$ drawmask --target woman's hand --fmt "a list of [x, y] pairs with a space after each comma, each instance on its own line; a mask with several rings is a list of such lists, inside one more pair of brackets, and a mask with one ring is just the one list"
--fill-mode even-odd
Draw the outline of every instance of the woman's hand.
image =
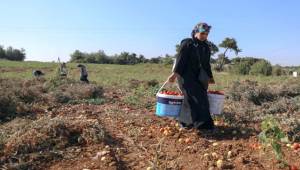
[[215, 84], [215, 82], [214, 78], [210, 78], [208, 82], [210, 84]]
[[171, 83], [174, 83], [176, 78], [177, 78], [177, 74], [176, 73], [172, 73], [168, 78], [168, 80], [167, 81]]

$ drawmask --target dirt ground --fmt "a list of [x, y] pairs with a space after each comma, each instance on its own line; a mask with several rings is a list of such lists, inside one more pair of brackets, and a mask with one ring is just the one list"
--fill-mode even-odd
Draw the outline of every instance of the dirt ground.
[[[102, 144], [73, 148], [64, 153], [70, 155], [54, 162], [50, 162], [45, 166], [50, 169], [145, 169], [169, 169], [192, 170], [197, 169], [201, 170], [226, 169], [255, 169], [259, 170], [268, 169], [279, 169], [275, 159], [271, 151], [263, 151], [257, 139], [258, 132], [255, 124], [249, 124], [242, 129], [231, 126], [221, 120], [217, 121], [217, 129], [213, 132], [205, 131], [199, 132], [195, 130], [187, 130], [179, 128], [176, 121], [170, 118], [161, 118], [154, 115], [154, 111], [144, 110], [136, 110], [124, 104], [121, 104], [116, 97], [113, 101], [100, 106], [86, 105], [67, 105], [59, 108], [52, 112], [53, 116], [59, 115], [64, 116], [81, 118], [82, 117], [97, 121], [104, 126], [107, 136]], [[291, 149], [284, 146], [283, 149], [288, 163], [300, 166], [300, 152], [293, 152]], [[217, 160], [222, 160], [222, 167], [217, 168]], [[165, 128], [169, 130], [169, 133], [164, 133]]]

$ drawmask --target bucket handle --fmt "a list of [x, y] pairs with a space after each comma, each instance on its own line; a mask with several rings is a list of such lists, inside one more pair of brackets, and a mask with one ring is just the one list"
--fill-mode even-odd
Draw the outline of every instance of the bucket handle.
[[168, 84], [175, 84], [175, 85], [180, 92], [181, 94], [182, 92], [182, 90], [180, 89], [178, 84], [174, 82], [174, 83], [168, 81], [164, 82], [164, 83], [160, 88], [158, 92], [158, 93], [161, 92], [164, 87]]

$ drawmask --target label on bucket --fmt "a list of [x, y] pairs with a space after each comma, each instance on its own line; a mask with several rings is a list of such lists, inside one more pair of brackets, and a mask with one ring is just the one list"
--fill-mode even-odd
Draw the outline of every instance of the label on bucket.
[[158, 103], [166, 104], [173, 105], [181, 105], [182, 103], [182, 99], [171, 99], [158, 97], [157, 100]]

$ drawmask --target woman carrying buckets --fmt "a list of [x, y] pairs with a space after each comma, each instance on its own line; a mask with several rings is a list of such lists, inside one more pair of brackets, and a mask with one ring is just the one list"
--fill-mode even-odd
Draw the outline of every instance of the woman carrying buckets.
[[211, 69], [210, 60], [211, 51], [208, 43], [207, 38], [211, 28], [212, 27], [205, 23], [198, 23], [194, 28], [192, 32], [192, 38], [189, 38], [182, 40], [179, 53], [174, 64], [173, 73], [168, 77], [168, 82], [173, 83], [177, 80], [180, 88], [184, 96], [184, 98], [180, 113], [178, 119], [183, 127], [192, 128], [211, 130], [214, 129], [214, 123], [210, 113], [209, 106], [208, 96], [207, 94], [208, 84], [213, 84], [215, 83]]

